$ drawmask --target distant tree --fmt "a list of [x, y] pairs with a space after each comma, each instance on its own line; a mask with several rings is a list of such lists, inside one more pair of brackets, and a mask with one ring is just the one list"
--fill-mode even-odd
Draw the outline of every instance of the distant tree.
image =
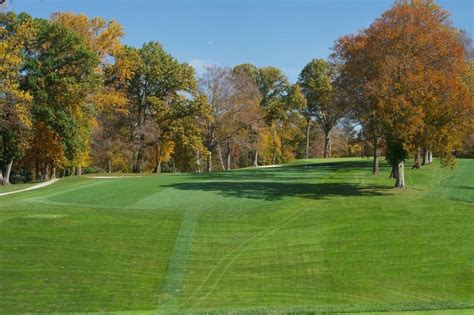
[[[262, 134], [271, 135], [272, 140], [270, 144], [272, 153], [271, 163], [275, 164], [281, 152], [281, 135], [285, 117], [291, 109], [288, 107], [294, 104], [287, 102], [287, 96], [289, 91], [290, 85], [287, 78], [281, 70], [277, 68], [269, 66], [269, 67], [258, 68], [250, 64], [243, 64], [235, 66], [233, 71], [238, 74], [246, 76], [256, 84], [261, 95], [260, 106], [264, 113], [264, 120], [269, 130], [265, 130], [261, 129]], [[258, 156], [258, 150], [254, 155]], [[260, 140], [262, 137], [258, 137]]]
[[[230, 69], [214, 66], [206, 68], [206, 73], [199, 79], [198, 89], [198, 93], [206, 98], [209, 106], [209, 115], [205, 116], [202, 121], [204, 136], [204, 142], [208, 150], [207, 165], [207, 171], [212, 171], [212, 154], [217, 153], [223, 170], [230, 169], [232, 148], [237, 136], [249, 127], [252, 123], [251, 119], [255, 121], [259, 119], [255, 114], [260, 98], [259, 92], [255, 84], [245, 76], [236, 74]], [[226, 168], [222, 154], [222, 146], [227, 146], [226, 150], [227, 154], [227, 166]]]
[[[195, 114], [192, 109], [193, 104], [188, 98], [195, 88], [194, 69], [187, 64], [180, 63], [163, 49], [158, 42], [149, 42], [139, 49], [127, 48], [128, 52], [125, 56], [125, 60], [119, 60], [126, 64], [130, 56], [138, 56], [136, 60], [131, 62], [130, 75], [126, 75], [125, 79], [121, 84], [121, 90], [127, 94], [127, 102], [126, 109], [130, 140], [130, 148], [133, 153], [133, 172], [140, 172], [146, 157], [146, 152], [149, 147], [155, 148], [156, 154], [160, 157], [170, 129], [169, 122], [175, 120], [177, 121], [186, 116]], [[161, 157], [155, 165], [155, 171], [159, 173]]]
[[301, 87], [302, 92], [306, 98], [306, 107], [303, 114], [309, 123], [314, 119], [318, 122], [325, 135], [324, 158], [330, 157], [330, 138], [332, 129], [343, 116], [345, 111], [343, 104], [339, 99], [333, 84], [337, 74], [334, 66], [328, 62], [322, 59], [314, 59], [308, 63], [302, 71], [299, 77], [298, 82]]
[[299, 111], [299, 112], [305, 121], [305, 158], [308, 159], [309, 157], [310, 139], [311, 123], [314, 117], [314, 115], [308, 106], [308, 103], [303, 93], [299, 84], [295, 84], [290, 87], [287, 99], [290, 104], [290, 108], [293, 108]]

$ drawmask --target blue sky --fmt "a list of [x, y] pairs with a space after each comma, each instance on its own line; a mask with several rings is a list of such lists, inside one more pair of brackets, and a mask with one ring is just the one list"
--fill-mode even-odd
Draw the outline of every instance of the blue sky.
[[[123, 40], [126, 44], [139, 47], [146, 41], [152, 40], [161, 42], [166, 50], [182, 62], [189, 62], [200, 72], [205, 64], [217, 64], [223, 66], [232, 66], [242, 63], [252, 63], [258, 66], [272, 65], [281, 69], [287, 74], [291, 81], [295, 81], [301, 69], [313, 58], [326, 58], [330, 52], [330, 48], [338, 37], [366, 27], [393, 4], [394, 0], [222, 0], [66, 0], [13, 0], [10, 8], [17, 12], [25, 11], [36, 17], [48, 17], [53, 13], [59, 11], [69, 11], [116, 20], [124, 26], [126, 34]], [[472, 36], [474, 32], [474, 0], [445, 0], [437, 2], [452, 13], [451, 19], [454, 25], [469, 32]]]

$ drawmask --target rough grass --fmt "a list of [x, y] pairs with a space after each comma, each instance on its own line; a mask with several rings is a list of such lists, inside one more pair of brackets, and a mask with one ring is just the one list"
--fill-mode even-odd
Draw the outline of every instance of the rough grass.
[[468, 314], [474, 306], [474, 210], [474, 160], [460, 160], [455, 170], [441, 169], [437, 164], [406, 172], [408, 189], [404, 191], [393, 190], [388, 168], [382, 168], [382, 176], [370, 176], [370, 161], [353, 159], [296, 161], [282, 168], [248, 169], [226, 173], [169, 175], [111, 179], [69, 178], [43, 189], [0, 197], [0, 312], [82, 312], [183, 313], [261, 313], [378, 312], [419, 311], [464, 309]]

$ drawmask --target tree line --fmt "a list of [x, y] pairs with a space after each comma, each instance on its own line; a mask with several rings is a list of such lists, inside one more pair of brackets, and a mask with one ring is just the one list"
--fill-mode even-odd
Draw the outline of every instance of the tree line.
[[391, 166], [396, 187], [404, 187], [404, 162], [412, 155], [416, 169], [431, 162], [433, 154], [439, 157], [444, 165], [453, 165], [455, 151], [472, 153], [473, 99], [473, 62], [469, 35], [450, 25], [447, 12], [430, 0], [399, 1], [367, 28], [337, 40], [328, 59], [313, 59], [305, 66], [293, 85], [279, 68], [241, 64], [231, 68], [210, 66], [199, 78], [189, 64], [179, 62], [156, 42], [149, 42], [138, 48], [122, 45], [123, 29], [117, 22], [70, 13], [56, 13], [49, 19], [35, 19], [25, 13], [0, 13], [0, 182], [8, 185], [12, 173], [31, 181], [96, 171], [120, 172], [200, 172], [281, 163], [295, 158], [330, 157], [335, 145], [339, 156], [373, 156], [373, 174], [379, 174], [379, 156], [384, 155]]

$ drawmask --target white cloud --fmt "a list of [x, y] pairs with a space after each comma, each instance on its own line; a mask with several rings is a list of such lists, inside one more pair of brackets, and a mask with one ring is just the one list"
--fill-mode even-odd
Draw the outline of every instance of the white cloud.
[[219, 65], [219, 63], [213, 61], [200, 59], [193, 59], [188, 62], [195, 70], [197, 75], [199, 76], [203, 74], [206, 70], [206, 67], [215, 66], [215, 65]]
[[214, 45], [215, 42], [211, 40], [210, 40], [206, 42], [208, 43], [206, 44], [210, 45]]

